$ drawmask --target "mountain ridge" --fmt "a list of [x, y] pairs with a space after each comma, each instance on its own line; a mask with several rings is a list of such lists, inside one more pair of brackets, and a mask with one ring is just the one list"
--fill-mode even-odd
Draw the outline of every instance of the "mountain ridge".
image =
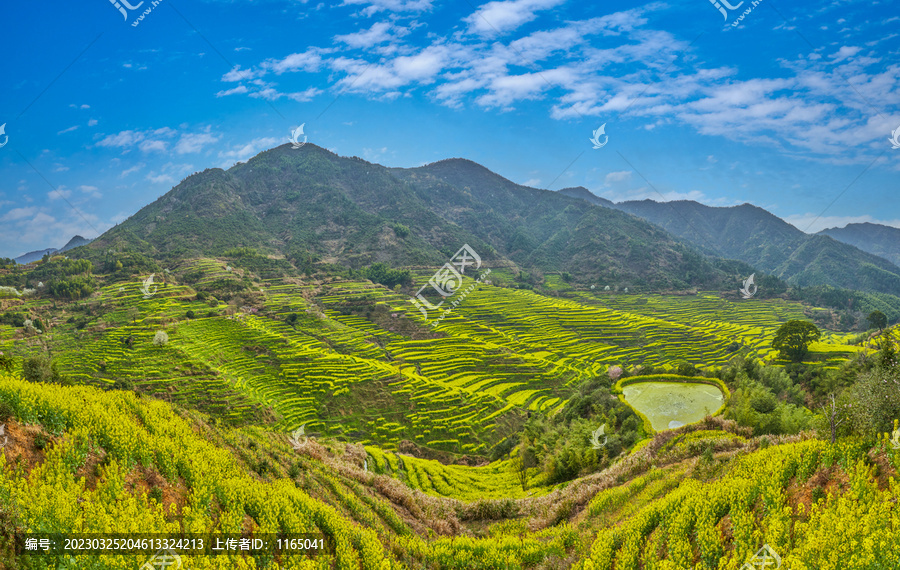
[[685, 244], [652, 225], [612, 209], [595, 207], [548, 190], [523, 187], [468, 159], [447, 159], [415, 168], [384, 167], [355, 157], [342, 157], [309, 143], [300, 153], [287, 144], [268, 150], [227, 170], [209, 169], [193, 175], [96, 240], [90, 247], [95, 253], [117, 247], [132, 247], [151, 257], [179, 257], [214, 254], [231, 248], [252, 247], [264, 254], [293, 258], [304, 255], [316, 257], [320, 262], [360, 268], [379, 261], [401, 266], [442, 265], [465, 242], [487, 261], [535, 271], [567, 272], [588, 282], [647, 288], [731, 287], [735, 277], [717, 268]]
[[[623, 201], [605, 206], [627, 212], [653, 223], [709, 254], [742, 261], [765, 272], [774, 275], [795, 286], [829, 285], [835, 287], [900, 295], [900, 268], [889, 260], [854, 244], [836, 239], [826, 233], [808, 235], [763, 208], [749, 203], [726, 207], [715, 207], [688, 200], [661, 202], [646, 199], [638, 201]], [[593, 199], [578, 192], [580, 198], [593, 203]]]

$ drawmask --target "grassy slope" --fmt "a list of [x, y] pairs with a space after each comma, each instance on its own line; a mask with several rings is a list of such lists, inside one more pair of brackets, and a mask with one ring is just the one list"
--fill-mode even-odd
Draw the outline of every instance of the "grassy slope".
[[[336, 553], [313, 562], [298, 558], [276, 561], [286, 568], [535, 568], [617, 568], [736, 568], [764, 542], [773, 546], [794, 569], [887, 568], [900, 556], [900, 546], [893, 537], [900, 524], [900, 486], [895, 479], [900, 456], [881, 442], [874, 447], [848, 442], [837, 445], [795, 437], [772, 441], [764, 450], [761, 440], [748, 440], [731, 424], [717, 420], [662, 434], [609, 469], [534, 498], [468, 503], [422, 495], [384, 475], [360, 470], [362, 460], [377, 464], [379, 451], [367, 454], [357, 446], [327, 446], [311, 440], [295, 452], [281, 435], [257, 428], [234, 429], [211, 426], [201, 415], [173, 410], [169, 404], [123, 392], [32, 384], [0, 374], [0, 401], [13, 415], [6, 421], [8, 440], [0, 457], [0, 513], [5, 535], [15, 529], [51, 532], [160, 532], [188, 528], [195, 532], [323, 532], [337, 543]], [[194, 557], [185, 562], [189, 568], [263, 568], [266, 560], [237, 557]], [[135, 568], [147, 558], [140, 556], [80, 557], [72, 561], [79, 568]], [[7, 557], [5, 568], [42, 568], [40, 559]], [[704, 448], [713, 451], [706, 460], [695, 458]], [[473, 475], [483, 468], [460, 468]]]

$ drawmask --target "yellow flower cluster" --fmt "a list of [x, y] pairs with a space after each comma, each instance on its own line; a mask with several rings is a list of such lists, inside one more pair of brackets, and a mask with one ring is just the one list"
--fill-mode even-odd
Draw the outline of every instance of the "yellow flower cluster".
[[[728, 473], [713, 483], [701, 483], [690, 478], [664, 497], [649, 504], [621, 525], [603, 530], [596, 537], [587, 556], [580, 565], [582, 570], [616, 570], [646, 568], [736, 570], [751, 559], [764, 543], [782, 556], [783, 567], [793, 570], [820, 570], [893, 568], [886, 562], [900, 560], [900, 482], [891, 479], [888, 489], [880, 489], [875, 477], [876, 468], [867, 457], [862, 444], [849, 442], [832, 445], [816, 439], [771, 447], [736, 459]], [[803, 501], [789, 501], [790, 489], [803, 484], [818, 468], [838, 465], [846, 475], [850, 485], [840, 494], [830, 494], [807, 510]], [[616, 489], [599, 494], [589, 508], [589, 515], [599, 515], [611, 497], [623, 495], [623, 491]]]

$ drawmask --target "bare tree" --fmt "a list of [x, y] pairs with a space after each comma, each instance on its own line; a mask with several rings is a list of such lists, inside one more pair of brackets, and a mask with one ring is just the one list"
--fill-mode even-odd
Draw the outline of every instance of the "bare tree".
[[831, 439], [831, 443], [834, 444], [836, 439], [836, 432], [838, 427], [844, 422], [846, 418], [842, 418], [838, 419], [838, 415], [839, 411], [835, 401], [834, 393], [830, 393], [831, 402], [830, 409], [828, 409], [827, 404], [822, 406], [823, 412], [828, 420], [830, 427]]
[[526, 461], [524, 461], [520, 452], [517, 456], [512, 458], [511, 465], [522, 487], [523, 492], [527, 489], [528, 477], [528, 467]]

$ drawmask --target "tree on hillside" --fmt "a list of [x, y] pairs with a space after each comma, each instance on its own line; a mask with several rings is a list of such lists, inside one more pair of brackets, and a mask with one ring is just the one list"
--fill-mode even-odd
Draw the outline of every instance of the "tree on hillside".
[[842, 411], [835, 401], [835, 397], [832, 392], [830, 395], [830, 407], [826, 405], [822, 406], [823, 413], [828, 423], [830, 430], [830, 441], [833, 445], [836, 439], [837, 429], [845, 420], [847, 416], [842, 416]]
[[880, 311], [876, 310], [867, 315], [867, 320], [871, 328], [876, 328], [880, 330], [878, 331], [883, 331], [887, 324], [887, 318], [885, 314]]
[[894, 419], [900, 416], [900, 370], [895, 367], [883, 367], [861, 374], [850, 389], [851, 402], [850, 413], [853, 431], [857, 433], [873, 436], [890, 430]]
[[809, 344], [820, 339], [821, 335], [821, 331], [812, 323], [799, 320], [791, 320], [781, 326], [776, 333], [772, 345], [783, 357], [799, 363], [807, 353]]
[[377, 262], [362, 270], [363, 276], [375, 283], [379, 283], [391, 288], [398, 284], [404, 285], [412, 283], [412, 277], [409, 270], [392, 269], [389, 265], [381, 262]]
[[513, 457], [510, 464], [518, 481], [521, 485], [524, 492], [527, 488], [528, 478], [528, 471], [529, 467], [527, 462], [523, 458], [521, 452], [518, 456]]

